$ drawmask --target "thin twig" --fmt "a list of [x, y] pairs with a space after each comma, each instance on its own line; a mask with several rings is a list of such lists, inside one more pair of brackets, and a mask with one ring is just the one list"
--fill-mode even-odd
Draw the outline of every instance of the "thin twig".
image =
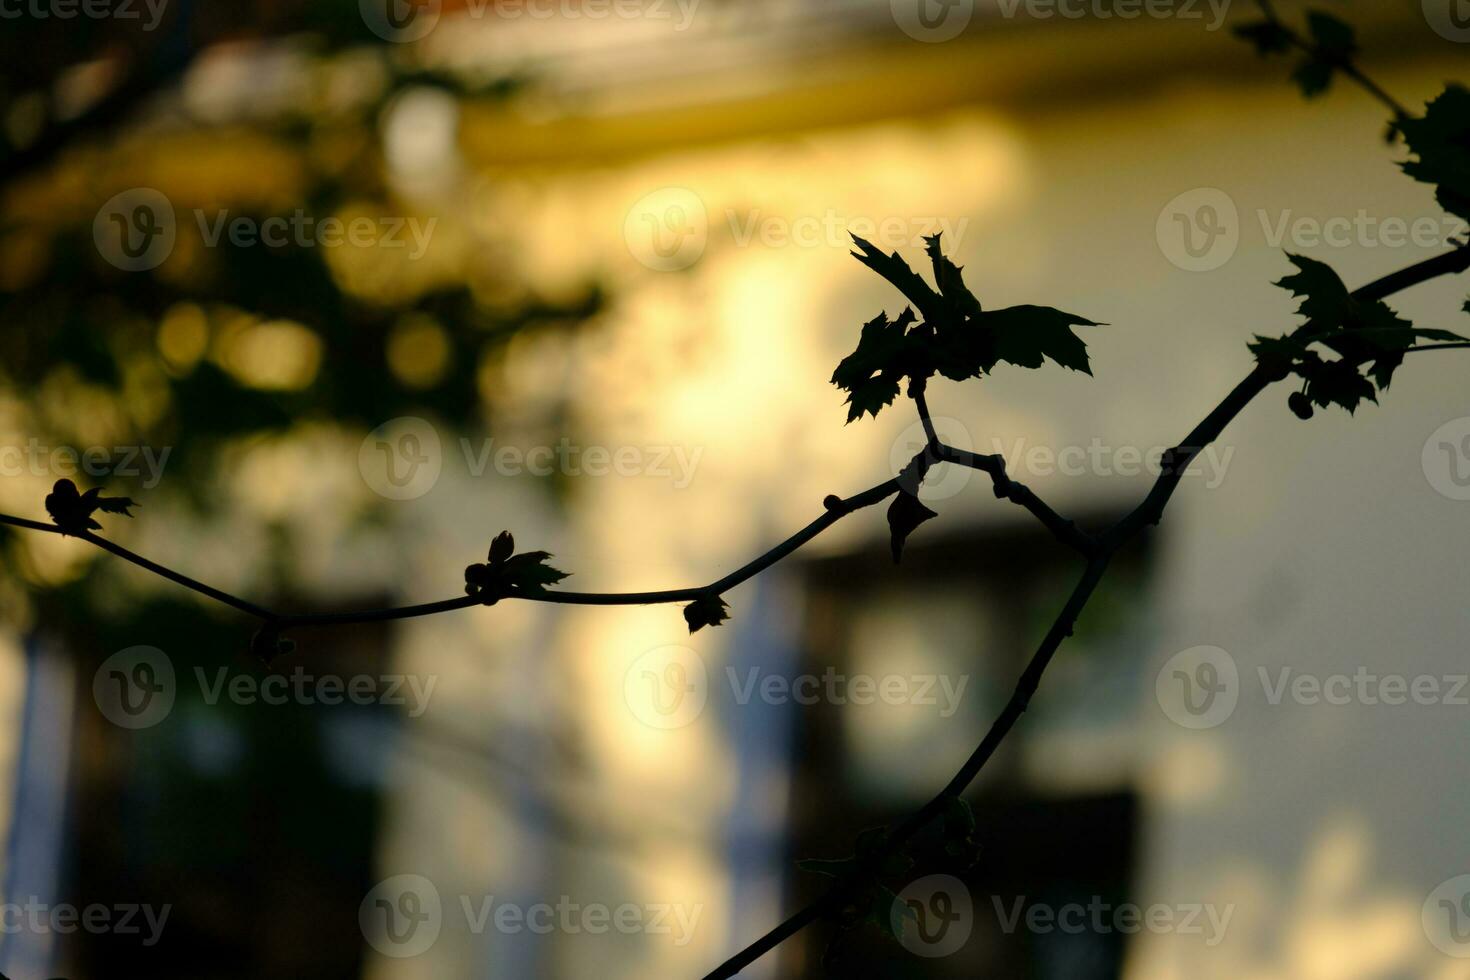
[[1283, 22], [1277, 14], [1270, 0], [1258, 0], [1258, 5], [1268, 20], [1277, 27], [1294, 47], [1330, 65], [1360, 85], [1363, 89], [1390, 109], [1398, 122], [1413, 117], [1405, 106], [1363, 72], [1351, 58], [1346, 58], [1324, 49], [1313, 41], [1304, 37]]
[[[613, 605], [644, 605], [687, 602], [707, 596], [717, 596], [751, 578], [790, 555], [847, 515], [887, 499], [901, 488], [898, 477], [846, 498], [831, 497], [823, 514], [796, 533], [729, 574], [705, 586], [646, 592], [604, 593], [546, 590], [496, 596], [494, 600], [512, 599], [559, 604], [608, 606]], [[89, 531], [72, 534], [55, 525], [0, 513], [0, 524], [78, 538], [144, 569], [230, 607], [272, 624], [278, 632], [296, 627], [329, 626], [390, 621], [443, 613], [488, 604], [480, 596], [459, 596], [449, 599], [406, 606], [298, 615], [281, 614], [204, 583], [144, 557]]]

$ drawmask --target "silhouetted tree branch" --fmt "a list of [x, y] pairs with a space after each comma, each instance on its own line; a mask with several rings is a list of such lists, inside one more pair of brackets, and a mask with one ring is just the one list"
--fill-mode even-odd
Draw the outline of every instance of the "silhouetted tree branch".
[[[1068, 636], [1106, 571], [1112, 556], [1148, 526], [1158, 523], [1189, 462], [1216, 438], [1258, 394], [1280, 378], [1257, 366], [1166, 457], [1166, 466], [1143, 501], [1119, 522], [1095, 538], [1090, 537], [1083, 574], [1025, 668], [1007, 704], [980, 743], [943, 790], [891, 832], [877, 849], [869, 851], [859, 871], [834, 883], [827, 892], [706, 975], [705, 980], [727, 980], [809, 924], [842, 906], [846, 897], [875, 875], [884, 858], [897, 852], [923, 828], [944, 813], [950, 801], [959, 798], [981, 771], [1027, 708], [1057, 650]], [[1352, 294], [1360, 300], [1379, 299], [1416, 284], [1470, 268], [1470, 245], [1413, 265], [1361, 287]], [[991, 459], [951, 449], [948, 454], [980, 469], [987, 469], [977, 461]], [[1038, 516], [1056, 534], [1050, 518]], [[1058, 532], [1063, 543], [1072, 544]]]

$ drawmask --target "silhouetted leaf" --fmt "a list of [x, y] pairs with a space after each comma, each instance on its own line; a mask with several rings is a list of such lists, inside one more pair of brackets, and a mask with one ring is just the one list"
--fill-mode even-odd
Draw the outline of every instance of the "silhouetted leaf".
[[1309, 57], [1297, 66], [1291, 76], [1304, 96], [1309, 99], [1321, 94], [1329, 88], [1332, 78], [1333, 68], [1331, 64], [1314, 57]]
[[995, 358], [1021, 367], [1036, 368], [1042, 366], [1044, 356], [1064, 367], [1090, 374], [1090, 365], [1085, 343], [1070, 328], [1075, 325], [1086, 326], [1103, 325], [1082, 317], [1047, 307], [1022, 305], [981, 314], [977, 323], [993, 333]]
[[1234, 35], [1252, 44], [1258, 54], [1264, 56], [1283, 52], [1289, 49], [1291, 41], [1289, 32], [1277, 21], [1268, 19], [1234, 27], [1233, 31]]
[[1312, 38], [1319, 50], [1329, 57], [1345, 61], [1355, 56], [1358, 50], [1354, 30], [1351, 25], [1328, 13], [1318, 10], [1314, 10], [1307, 13], [1308, 27]]
[[[1284, 358], [1300, 357], [1307, 344], [1318, 343], [1339, 354], [1349, 365], [1368, 364], [1368, 372], [1379, 390], [1387, 388], [1407, 349], [1422, 340], [1457, 341], [1464, 338], [1445, 330], [1415, 327], [1381, 300], [1362, 301], [1354, 298], [1331, 267], [1314, 259], [1288, 254], [1300, 271], [1277, 282], [1303, 299], [1298, 312], [1310, 319], [1307, 327], [1292, 338], [1258, 339], [1250, 346], [1264, 365], [1279, 366]], [[1348, 384], [1334, 372], [1323, 383], [1325, 391], [1361, 394], [1361, 386]], [[1312, 365], [1297, 365], [1296, 370], [1306, 378]]]
[[1323, 262], [1304, 256], [1287, 253], [1287, 258], [1300, 270], [1279, 280], [1275, 284], [1302, 298], [1297, 312], [1325, 328], [1340, 326], [1348, 319], [1351, 301], [1350, 292], [1332, 268]]
[[683, 614], [691, 634], [706, 626], [718, 626], [729, 618], [728, 607], [721, 596], [701, 596], [683, 608]]
[[[1288, 398], [1289, 405], [1298, 418], [1311, 418], [1311, 404], [1323, 407], [1336, 403], [1351, 412], [1365, 399], [1376, 400], [1376, 392], [1387, 388], [1406, 351], [1420, 340], [1458, 341], [1464, 339], [1448, 331], [1416, 327], [1380, 300], [1363, 301], [1354, 297], [1331, 267], [1312, 258], [1287, 254], [1299, 271], [1276, 283], [1302, 299], [1298, 312], [1309, 319], [1307, 325], [1287, 337], [1274, 338], [1256, 337], [1249, 345], [1261, 365], [1276, 376], [1294, 372], [1306, 381], [1305, 391]], [[1326, 361], [1308, 348], [1317, 343], [1341, 356], [1338, 360]]]
[[1311, 98], [1329, 89], [1335, 71], [1340, 70], [1358, 51], [1353, 27], [1334, 16], [1320, 11], [1311, 11], [1307, 16], [1308, 27], [1312, 42], [1312, 50], [1294, 71], [1292, 77], [1306, 98]]
[[853, 240], [859, 250], [852, 254], [882, 276], [901, 292], [926, 320], [939, 315], [941, 307], [939, 295], [895, 252], [885, 255], [879, 248], [853, 234]]
[[498, 564], [506, 561], [514, 552], [514, 539], [512, 534], [507, 530], [502, 532], [493, 540], [488, 553], [488, 559], [491, 564]]
[[51, 492], [44, 498], [44, 505], [56, 525], [69, 533], [76, 534], [83, 531], [100, 529], [101, 525], [94, 520], [92, 515], [98, 511], [132, 517], [128, 509], [137, 504], [128, 497], [104, 497], [100, 495], [100, 488], [92, 488], [80, 495], [74, 482], [64, 478], [56, 481]]
[[914, 495], [905, 491], [899, 491], [886, 513], [891, 533], [891, 548], [894, 562], [898, 564], [907, 537], [924, 522], [937, 516], [937, 513], [928, 508]]
[[936, 283], [943, 300], [957, 317], [976, 317], [982, 312], [981, 303], [966, 286], [963, 281], [961, 268], [955, 265], [941, 250], [941, 235], [925, 236], [927, 254], [931, 257]]
[[1453, 83], [1427, 105], [1424, 117], [1400, 120], [1398, 125], [1410, 150], [1418, 159], [1402, 163], [1404, 171], [1417, 180], [1437, 186], [1436, 197], [1443, 208], [1470, 221], [1470, 90]]
[[848, 392], [848, 423], [867, 413], [874, 416], [897, 397], [905, 371], [906, 331], [914, 320], [913, 312], [906, 308], [898, 319], [890, 322], [883, 312], [863, 326], [857, 348], [840, 362], [831, 378], [832, 383]]
[[[1022, 306], [987, 312], [963, 281], [962, 270], [942, 253], [940, 235], [925, 238], [939, 292], [931, 288], [895, 253], [888, 256], [861, 238], [853, 237], [859, 251], [853, 254], [895, 286], [913, 303], [893, 322], [883, 313], [863, 326], [857, 349], [838, 364], [831, 381], [848, 393], [848, 422], [880, 411], [898, 396], [904, 378], [909, 379], [910, 393], [936, 372], [952, 380], [964, 380], [988, 373], [1000, 362], [1031, 368], [1041, 367], [1046, 358], [1068, 368], [1090, 373], [1085, 343], [1070, 328], [1101, 325], [1088, 319], [1046, 307]], [[924, 321], [915, 324], [915, 308]]]
[[512, 555], [515, 541], [509, 531], [504, 531], [493, 540], [488, 553], [488, 563], [468, 565], [465, 570], [465, 590], [468, 595], [483, 597], [486, 604], [493, 604], [500, 599], [517, 592], [535, 594], [566, 578], [568, 574], [549, 565], [550, 553], [543, 551], [535, 551]]
[[502, 566], [506, 581], [511, 585], [523, 591], [539, 591], [545, 586], [554, 584], [566, 578], [569, 574], [546, 564], [553, 555], [544, 551], [534, 551], [515, 555], [505, 561]]
[[1307, 384], [1306, 394], [1316, 404], [1323, 408], [1336, 403], [1352, 414], [1363, 399], [1377, 401], [1373, 384], [1359, 372], [1357, 365], [1341, 360], [1319, 362], [1305, 373]]

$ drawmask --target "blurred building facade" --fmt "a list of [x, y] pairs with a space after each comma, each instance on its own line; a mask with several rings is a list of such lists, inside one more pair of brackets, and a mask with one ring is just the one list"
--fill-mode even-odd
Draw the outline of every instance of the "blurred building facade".
[[[1347, 87], [1304, 104], [1278, 62], [1261, 62], [1213, 16], [1041, 18], [978, 4], [955, 35], [899, 4], [707, 4], [596, 19], [574, 4], [550, 20], [453, 9], [414, 48], [435, 70], [524, 74], [526, 91], [501, 102], [459, 104], [419, 91], [384, 138], [421, 214], [444, 215], [452, 236], [494, 235], [497, 276], [571, 308], [588, 280], [615, 284], [587, 330], [520, 333], [476, 369], [494, 426], [463, 429], [424, 413], [439, 435], [438, 478], [423, 494], [382, 503], [385, 529], [332, 545], [298, 574], [309, 603], [451, 597], [496, 531], [553, 553], [577, 590], [637, 591], [713, 581], [817, 516], [826, 493], [848, 494], [889, 478], [923, 442], [906, 403], [850, 425], [828, 376], [870, 317], [902, 309], [898, 295], [846, 254], [854, 231], [921, 264], [924, 235], [938, 234], [988, 307], [1042, 302], [1110, 324], [1088, 331], [1093, 377], [1051, 368], [930, 389], [943, 438], [1009, 459], [1012, 474], [1085, 523], [1117, 517], [1148, 489], [1147, 459], [1182, 437], [1251, 366], [1246, 340], [1293, 322], [1283, 249], [1326, 260], [1355, 285], [1443, 250], [1360, 229], [1439, 216], [1430, 191], [1405, 179], [1381, 141], [1383, 110]], [[1457, 677], [1470, 618], [1459, 598], [1464, 507], [1430, 465], [1441, 427], [1467, 416], [1463, 364], [1453, 356], [1407, 363], [1385, 404], [1298, 422], [1274, 390], [1252, 405], [1184, 483], [1159, 531], [1120, 560], [1026, 717], [974, 791], [983, 859], [967, 883], [974, 933], [960, 952], [932, 959], [858, 939], [842, 975], [1194, 978], [1443, 978], [1462, 968], [1426, 936], [1424, 904], [1440, 884], [1470, 869], [1459, 830], [1470, 818], [1461, 745], [1465, 708], [1281, 696], [1294, 676]], [[676, 607], [575, 607], [522, 603], [416, 620], [340, 643], [333, 670], [357, 657], [435, 684], [428, 711], [346, 730], [336, 740], [368, 796], [337, 799], [379, 811], [342, 831], [343, 863], [370, 852], [371, 873], [343, 876], [365, 892], [404, 874], [428, 879], [441, 906], [436, 939], [425, 949], [355, 944], [368, 977], [701, 975], [821, 886], [793, 869], [797, 858], [840, 858], [856, 832], [920, 806], [969, 755], [1073, 580], [1072, 560], [975, 474], [937, 471], [921, 495], [941, 517], [922, 526], [895, 568], [880, 509], [854, 515], [788, 562], [728, 594], [731, 622], [690, 636]], [[1429, 31], [1415, 4], [1358, 11], [1368, 62], [1412, 106], [1464, 69], [1464, 48]], [[352, 429], [291, 448], [251, 492], [286, 512], [316, 488], [381, 496]], [[1020, 905], [1198, 910], [1199, 928], [1061, 931], [1005, 924]], [[1236, 672], [1234, 707], [1218, 716], [1181, 713], [1171, 685], [1202, 661]], [[1465, 287], [1441, 281], [1392, 301], [1417, 322], [1450, 327]], [[831, 932], [814, 930], [746, 975], [812, 976]], [[926, 696], [859, 704], [853, 678], [933, 679]], [[575, 910], [547, 931], [495, 919], [503, 908]], [[589, 929], [585, 909], [627, 907], [642, 925]], [[351, 944], [360, 909], [334, 896], [332, 934]], [[793, 684], [834, 675], [845, 684], [804, 704]], [[1358, 228], [1344, 244], [1311, 233], [1333, 218]], [[693, 699], [660, 685], [693, 679]]]

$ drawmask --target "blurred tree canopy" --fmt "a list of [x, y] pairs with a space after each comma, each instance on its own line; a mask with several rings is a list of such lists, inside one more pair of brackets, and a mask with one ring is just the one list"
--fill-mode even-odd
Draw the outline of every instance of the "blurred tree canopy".
[[[457, 112], [466, 102], [512, 98], [523, 82], [515, 78], [461, 76], [426, 65], [417, 45], [389, 43], [369, 28], [359, 3], [342, 0], [286, 0], [214, 4], [180, 0], [27, 0], [7, 9], [0, 51], [0, 426], [12, 442], [74, 447], [169, 446], [165, 494], [143, 495], [144, 518], [183, 508], [206, 523], [219, 503], [210, 497], [223, 450], [238, 441], [313, 424], [358, 434], [397, 416], [424, 415], [447, 433], [489, 422], [487, 362], [519, 331], [576, 329], [604, 305], [598, 283], [553, 297], [534, 296], [515, 280], [511, 231], [485, 225], [462, 200], [473, 182], [457, 159]], [[106, 203], [141, 189], [159, 192], [172, 208], [173, 246], [155, 267], [132, 271], [118, 264], [105, 236], [132, 230], [107, 224]], [[6, 594], [21, 608], [47, 580], [13, 534], [6, 543]], [[323, 245], [324, 222], [372, 221], [377, 241]], [[41, 505], [33, 485], [13, 482], [0, 507], [29, 516]], [[72, 617], [107, 613], [78, 587]], [[257, 232], [271, 220], [286, 233], [271, 243]], [[257, 230], [254, 240], [229, 231], [242, 218]], [[135, 484], [113, 481], [115, 491], [139, 496]]]

